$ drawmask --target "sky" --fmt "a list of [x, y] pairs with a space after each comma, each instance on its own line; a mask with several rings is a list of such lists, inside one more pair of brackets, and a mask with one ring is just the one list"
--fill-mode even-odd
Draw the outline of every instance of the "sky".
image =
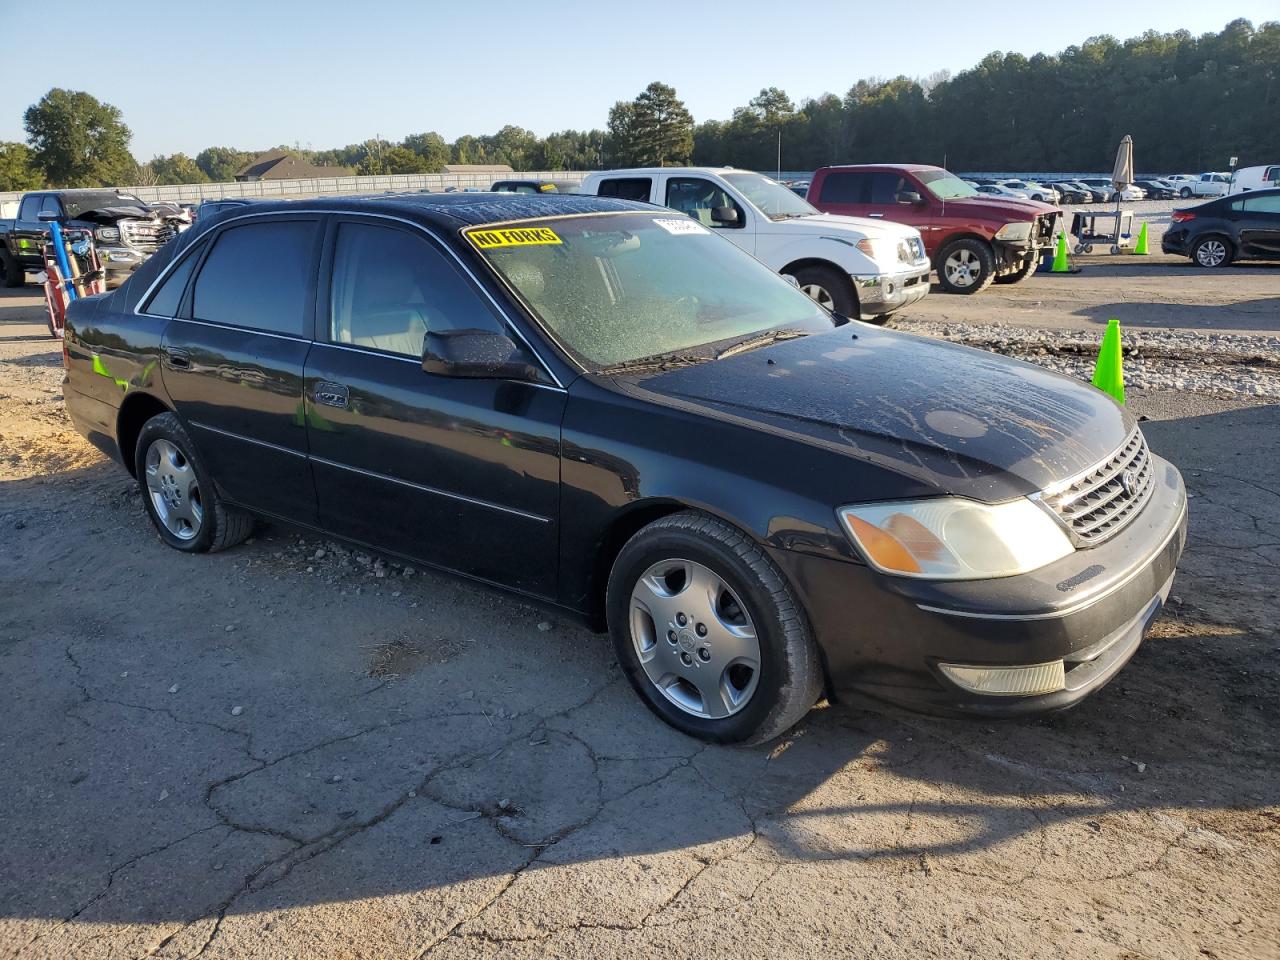
[[[0, 141], [25, 141], [21, 115], [54, 85], [85, 91], [119, 108], [133, 133], [132, 153], [143, 162], [157, 154], [194, 153], [211, 145], [255, 149], [289, 143], [319, 149], [434, 130], [450, 141], [463, 134], [490, 134], [509, 122], [545, 135], [555, 130], [603, 128], [613, 102], [632, 98], [654, 79], [673, 85], [697, 120], [724, 119], [766, 86], [782, 87], [796, 103], [829, 92], [843, 95], [858, 79], [961, 71], [995, 50], [1050, 54], [1105, 32], [1123, 40], [1147, 30], [1213, 32], [1239, 16], [1257, 23], [1280, 18], [1277, 0], [1231, 0], [1225, 8], [1198, 0], [1163, 0], [1155, 4], [1075, 0], [1060, 11], [1051, 5], [990, 7], [923, 0], [897, 6], [848, 0], [811, 0], [798, 6], [754, 0], [715, 5], [694, 0], [606, 3], [488, 0], [484, 3], [326, 0], [222, 0], [216, 5], [180, 0], [135, 0], [106, 12], [100, 1], [59, 0], [57, 18], [77, 26], [67, 34], [53, 31], [27, 0], [0, 0], [0, 48], [9, 64], [25, 63], [0, 79]], [[51, 71], [11, 31], [24, 25], [41, 38], [76, 37], [75, 47], [53, 57]]]

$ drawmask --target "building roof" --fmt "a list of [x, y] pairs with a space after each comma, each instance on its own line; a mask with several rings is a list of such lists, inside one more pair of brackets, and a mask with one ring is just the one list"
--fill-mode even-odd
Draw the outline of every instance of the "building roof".
[[253, 180], [309, 179], [323, 177], [341, 177], [354, 175], [352, 170], [342, 167], [327, 167], [317, 166], [282, 149], [261, 154], [238, 172], [234, 178], [239, 181]]
[[509, 173], [513, 172], [513, 168], [507, 164], [444, 164], [445, 173], [456, 174], [470, 174]]

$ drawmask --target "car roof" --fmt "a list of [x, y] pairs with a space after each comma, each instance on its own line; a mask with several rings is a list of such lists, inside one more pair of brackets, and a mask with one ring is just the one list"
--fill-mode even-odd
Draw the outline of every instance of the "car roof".
[[828, 170], [889, 169], [910, 171], [943, 169], [930, 164], [908, 163], [875, 163], [871, 164], [852, 164], [832, 165], [821, 169]]
[[754, 173], [755, 171], [732, 167], [696, 166], [669, 167], [648, 167], [626, 168], [598, 172], [587, 175], [591, 178], [595, 178], [619, 176], [646, 175], [699, 173], [712, 175], [731, 173]]
[[655, 209], [651, 204], [580, 194], [531, 194], [467, 193], [460, 192], [444, 194], [401, 193], [348, 197], [321, 197], [290, 201], [278, 200], [253, 202], [253, 214], [317, 212], [348, 213], [370, 212], [394, 215], [447, 230], [483, 224], [568, 215]]

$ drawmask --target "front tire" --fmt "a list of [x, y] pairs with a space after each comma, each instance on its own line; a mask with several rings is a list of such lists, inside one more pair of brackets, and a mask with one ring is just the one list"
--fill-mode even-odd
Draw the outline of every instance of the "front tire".
[[805, 616], [788, 583], [761, 547], [746, 534], [713, 517], [690, 511], [667, 516], [641, 529], [621, 550], [610, 573], [606, 602], [608, 623], [617, 658], [632, 685], [651, 710], [670, 725], [691, 736], [718, 743], [760, 743], [775, 738], [800, 720], [821, 696], [823, 677], [818, 652]]
[[953, 241], [942, 248], [937, 257], [937, 271], [940, 284], [946, 292], [969, 295], [980, 292], [992, 283], [995, 275], [995, 259], [991, 246], [977, 239], [965, 238]]
[[859, 318], [857, 298], [850, 279], [834, 267], [814, 265], [787, 272], [794, 278], [802, 291], [821, 306], [845, 317], [855, 319]]
[[25, 285], [25, 273], [20, 263], [6, 250], [0, 250], [0, 286], [7, 288], [16, 288]]
[[1179, 192], [1180, 197], [1184, 199], [1190, 198], [1193, 194], [1192, 189], [1183, 186]]
[[1036, 273], [1040, 260], [1037, 255], [1026, 259], [1021, 266], [1010, 272], [996, 277], [994, 282], [1001, 284], [1012, 284], [1021, 282]]
[[1208, 235], [1197, 240], [1191, 248], [1191, 258], [1199, 267], [1216, 268], [1229, 266], [1233, 258], [1233, 251], [1231, 243], [1224, 237], [1216, 235]]
[[162, 540], [175, 549], [188, 553], [215, 552], [241, 543], [252, 533], [254, 522], [252, 515], [224, 503], [184, 427], [173, 413], [164, 413], [151, 418], [142, 426], [135, 450], [135, 470], [146, 511]]

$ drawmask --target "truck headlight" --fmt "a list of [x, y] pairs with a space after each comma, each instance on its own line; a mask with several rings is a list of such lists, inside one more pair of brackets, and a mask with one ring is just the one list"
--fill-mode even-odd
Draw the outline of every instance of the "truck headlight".
[[1025, 221], [1005, 224], [995, 235], [995, 239], [1009, 241], [1024, 241], [1030, 238], [1033, 223]]
[[118, 227], [104, 226], [94, 229], [94, 237], [100, 241], [109, 242], [119, 241], [120, 237], [120, 231]]
[[846, 531], [868, 562], [883, 573], [923, 579], [962, 580], [997, 578], [1029, 572], [1070, 554], [1075, 550], [1065, 532], [1045, 511], [1026, 498], [992, 505], [955, 497], [858, 505], [842, 507], [837, 512]]
[[873, 260], [878, 262], [891, 261], [897, 261], [897, 242], [882, 238], [864, 238], [856, 243], [857, 248]]

